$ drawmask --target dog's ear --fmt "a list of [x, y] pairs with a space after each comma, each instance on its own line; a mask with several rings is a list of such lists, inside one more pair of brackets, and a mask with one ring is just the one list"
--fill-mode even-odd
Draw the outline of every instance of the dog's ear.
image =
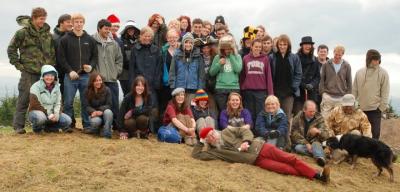
[[339, 141], [337, 137], [331, 137], [327, 139], [326, 142], [326, 146], [327, 146], [333, 149], [337, 149], [341, 146], [339, 146]]

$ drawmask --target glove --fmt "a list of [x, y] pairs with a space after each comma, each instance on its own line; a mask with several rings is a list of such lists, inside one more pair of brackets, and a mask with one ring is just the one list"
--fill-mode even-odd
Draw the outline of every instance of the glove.
[[86, 73], [90, 73], [92, 70], [92, 66], [90, 65], [85, 65], [87, 64], [83, 65], [83, 69]]
[[275, 130], [273, 130], [267, 133], [268, 135], [267, 134], [268, 138], [273, 139], [278, 138], [280, 135], [279, 131]]
[[313, 89], [313, 85], [311, 84], [306, 84], [305, 87], [307, 90], [312, 90]]
[[71, 71], [69, 74], [69, 76], [71, 80], [75, 80], [79, 79], [79, 75], [74, 71]]

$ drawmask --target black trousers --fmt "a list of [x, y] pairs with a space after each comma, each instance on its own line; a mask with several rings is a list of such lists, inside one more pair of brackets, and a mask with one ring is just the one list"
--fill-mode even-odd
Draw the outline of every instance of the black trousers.
[[364, 111], [365, 115], [366, 114], [371, 125], [372, 137], [379, 140], [380, 136], [381, 122], [381, 111], [378, 109], [371, 111]]

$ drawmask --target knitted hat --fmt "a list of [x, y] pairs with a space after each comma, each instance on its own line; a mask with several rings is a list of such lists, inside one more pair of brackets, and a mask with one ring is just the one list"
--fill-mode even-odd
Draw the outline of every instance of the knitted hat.
[[190, 40], [191, 40], [193, 43], [194, 39], [193, 35], [189, 32], [187, 32], [182, 38], [182, 45], [184, 45], [185, 41]]
[[200, 101], [208, 101], [208, 96], [206, 92], [202, 89], [200, 89], [196, 91], [194, 100], [197, 102]]
[[225, 21], [223, 16], [222, 15], [218, 15], [220, 16], [217, 16], [214, 23], [223, 23], [221, 24], [225, 25]]
[[180, 87], [179, 87], [177, 88], [176, 88], [173, 90], [171, 94], [172, 96], [173, 97], [178, 94], [182, 92], [185, 92], [185, 89]]
[[342, 106], [354, 106], [355, 104], [355, 99], [354, 95], [350, 94], [347, 94], [343, 96], [342, 101]]
[[381, 55], [378, 51], [374, 49], [371, 49], [367, 51], [366, 58], [366, 66], [368, 66], [371, 62], [373, 60], [379, 60], [379, 64], [381, 61]]
[[243, 39], [247, 39], [254, 40], [256, 37], [256, 35], [258, 31], [256, 28], [249, 26], [247, 26], [245, 27], [243, 33], [244, 31]]
[[108, 16], [107, 19], [110, 23], [115, 25], [115, 24], [119, 25], [120, 23], [120, 21], [118, 17], [113, 14], [112, 14]]
[[202, 128], [199, 134], [200, 139], [205, 139], [210, 131], [213, 131], [214, 129], [210, 127], [205, 127], [203, 128]]

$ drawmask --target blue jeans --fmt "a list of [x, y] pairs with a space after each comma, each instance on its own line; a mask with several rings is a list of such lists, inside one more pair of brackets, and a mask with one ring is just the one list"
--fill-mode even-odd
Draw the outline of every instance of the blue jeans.
[[[111, 109], [113, 114], [120, 114], [119, 113], [119, 86], [118, 82], [105, 82], [105, 85], [110, 89], [112, 98], [112, 104]], [[113, 118], [113, 124], [116, 125], [117, 119], [117, 115], [115, 115]]]
[[50, 122], [47, 117], [46, 114], [41, 111], [37, 110], [32, 110], [34, 111], [29, 112], [28, 117], [29, 120], [32, 124], [32, 128], [34, 132], [40, 132], [45, 129], [52, 131], [58, 131], [59, 129], [66, 130], [70, 125], [72, 121], [70, 117], [67, 115], [61, 112], [58, 122], [53, 122], [55, 123]]
[[87, 103], [86, 99], [84, 95], [86, 89], [88, 85], [88, 74], [80, 74], [80, 78], [76, 80], [71, 80], [69, 76], [69, 74], [65, 74], [64, 81], [64, 112], [69, 116], [74, 119], [74, 111], [73, 106], [74, 100], [77, 90], [79, 90], [80, 99], [81, 103], [81, 115], [83, 127], [86, 128], [90, 126], [90, 122], [88, 113], [86, 110]]
[[297, 153], [305, 155], [312, 156], [315, 158], [325, 158], [325, 155], [322, 146], [320, 142], [313, 142], [312, 145], [312, 153], [310, 153], [307, 149], [306, 145], [302, 144], [297, 144], [294, 148]]
[[100, 127], [104, 122], [103, 132], [103, 136], [107, 138], [111, 138], [112, 133], [111, 132], [111, 127], [113, 120], [113, 116], [114, 116], [112, 111], [108, 109], [107, 109], [103, 112], [103, 116], [101, 117], [94, 117], [90, 119], [90, 125], [91, 123], [90, 130], [92, 132], [98, 133], [100, 129]]

